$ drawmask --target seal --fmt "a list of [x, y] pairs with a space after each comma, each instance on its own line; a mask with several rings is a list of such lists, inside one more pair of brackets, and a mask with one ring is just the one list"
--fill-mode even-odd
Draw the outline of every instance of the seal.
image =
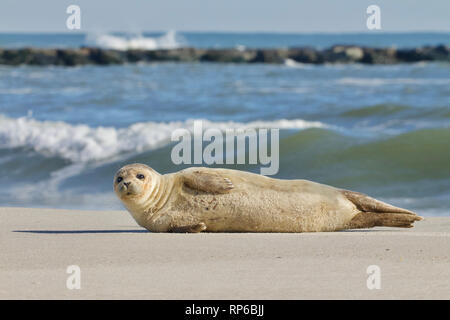
[[144, 164], [131, 164], [119, 169], [114, 178], [114, 191], [139, 225], [153, 232], [308, 232], [333, 231], [380, 226], [410, 228], [415, 222], [423, 219], [412, 211], [393, 206], [360, 193], [341, 189], [305, 180], [282, 180], [237, 170], [194, 167], [173, 173], [162, 175]]

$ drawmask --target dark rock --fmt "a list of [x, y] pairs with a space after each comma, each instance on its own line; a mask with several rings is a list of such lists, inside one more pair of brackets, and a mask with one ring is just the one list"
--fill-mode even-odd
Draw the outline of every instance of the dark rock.
[[280, 64], [285, 62], [285, 60], [289, 58], [289, 50], [285, 49], [261, 49], [256, 51], [256, 55], [255, 56], [250, 62], [255, 63], [269, 63]]
[[364, 48], [363, 50], [364, 54], [361, 60], [360, 61], [361, 63], [372, 64], [391, 64], [398, 63], [397, 50], [394, 48], [386, 48], [382, 49], [374, 48]]
[[147, 61], [167, 61], [184, 62], [188, 62], [199, 61], [201, 56], [204, 52], [204, 50], [189, 48], [178, 48], [180, 49], [164, 50], [155, 50], [146, 52], [146, 57]]
[[323, 63], [324, 62], [324, 58], [322, 53], [312, 48], [290, 48], [288, 58], [300, 63], [317, 64]]
[[72, 49], [57, 49], [58, 64], [60, 65], [71, 66], [82, 65], [90, 63], [90, 50], [85, 48], [83, 48], [78, 50]]
[[422, 54], [428, 59], [430, 59], [427, 61], [450, 61], [450, 47], [443, 45], [437, 45], [439, 46], [431, 47], [427, 47], [421, 48], [422, 50]]
[[25, 64], [29, 61], [31, 60], [32, 50], [31, 48], [25, 48], [21, 49], [7, 49], [3, 51], [2, 58], [2, 63], [8, 65], [16, 65]]
[[115, 50], [109, 50], [94, 48], [90, 48], [89, 51], [89, 58], [92, 62], [92, 63], [101, 65], [118, 64], [122, 64], [126, 62], [125, 57], [125, 53], [121, 51]]
[[58, 65], [71, 66], [89, 64], [95, 64], [104, 65], [130, 63], [167, 61], [188, 62], [246, 63], [270, 63], [279, 64], [284, 63], [288, 58], [297, 62], [317, 64], [326, 63], [355, 63], [378, 64], [408, 63], [422, 61], [439, 61], [450, 62], [450, 48], [444, 45], [423, 47], [410, 49], [380, 48], [370, 48], [347, 45], [337, 45], [324, 50], [318, 50], [311, 48], [269, 49], [206, 49], [184, 48], [161, 50], [132, 50], [124, 51], [96, 48], [64, 49], [38, 49], [32, 48], [10, 49], [0, 49], [0, 64], [9, 65], [16, 65], [25, 64], [42, 66], [47, 65]]
[[56, 65], [58, 59], [56, 50], [52, 49], [48, 49], [40, 50], [32, 49], [30, 53], [28, 55], [28, 59], [26, 63], [30, 65], [36, 65], [40, 66], [51, 65]]
[[325, 61], [332, 63], [349, 63], [360, 62], [364, 56], [364, 52], [362, 48], [355, 46], [341, 45], [337, 45], [323, 51], [323, 56]]
[[226, 49], [225, 49], [219, 49], [215, 50], [207, 50], [200, 56], [200, 61], [212, 62], [233, 63], [243, 63], [252, 61], [255, 57], [255, 52], [251, 50]]
[[126, 53], [126, 60], [129, 62], [134, 63], [148, 61], [147, 56], [147, 51], [143, 50], [139, 50], [133, 49], [132, 50], [128, 50]]
[[439, 45], [440, 46], [429, 47], [425, 47], [410, 49], [403, 49], [397, 51], [397, 57], [399, 61], [406, 62], [433, 61], [450, 61], [450, 50], [447, 46]]
[[8, 65], [19, 65], [23, 64], [36, 65], [53, 65], [57, 64], [57, 57], [56, 50], [52, 49], [42, 49], [25, 48], [21, 49], [10, 49], [2, 50], [2, 53], [0, 57], [0, 63]]
[[420, 61], [427, 60], [426, 53], [424, 56], [424, 52], [418, 48], [414, 48], [416, 49], [402, 49], [398, 50], [396, 56], [399, 61], [404, 62], [416, 62]]

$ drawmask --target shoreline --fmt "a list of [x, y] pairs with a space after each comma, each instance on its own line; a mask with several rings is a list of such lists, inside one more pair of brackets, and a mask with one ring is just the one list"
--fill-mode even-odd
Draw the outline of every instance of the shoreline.
[[[126, 211], [91, 211], [0, 207], [0, 299], [450, 299], [450, 217], [426, 217], [411, 229], [389, 228], [382, 227], [334, 232], [291, 234], [269, 233], [215, 233], [183, 234], [151, 233], [139, 227]], [[79, 265], [81, 272], [81, 290], [69, 290], [66, 286], [67, 277], [66, 268], [71, 265]], [[381, 289], [368, 290], [366, 283], [368, 277], [367, 268], [372, 265], [380, 266], [381, 273]]]
[[41, 48], [22, 48], [16, 49], [0, 48], [0, 65], [68, 66], [89, 65], [119, 65], [129, 63], [177, 62], [205, 62], [228, 63], [243, 63], [247, 64], [258, 63], [281, 64], [287, 63], [314, 64], [345, 64], [354, 63], [371, 64], [390, 64], [423, 62], [427, 61], [450, 62], [450, 47], [445, 45], [427, 46], [408, 49], [384, 48], [374, 48], [352, 45], [336, 45], [329, 48], [321, 50], [307, 47], [270, 49], [261, 48], [257, 49], [244, 48], [214, 49], [186, 48], [148, 50], [130, 49], [125, 51], [90, 47], [82, 47], [77, 49]]

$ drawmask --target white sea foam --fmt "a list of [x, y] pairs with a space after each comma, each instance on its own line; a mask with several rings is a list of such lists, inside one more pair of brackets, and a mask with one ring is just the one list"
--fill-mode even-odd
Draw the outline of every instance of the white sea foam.
[[292, 59], [288, 58], [284, 60], [284, 65], [288, 67], [295, 68], [301, 68], [301, 69], [309, 67], [310, 66], [304, 63], [298, 62]]
[[158, 49], [172, 49], [177, 48], [183, 45], [185, 41], [173, 31], [170, 31], [159, 37], [145, 37], [141, 35], [127, 36], [120, 36], [108, 34], [89, 34], [86, 39], [87, 45], [108, 49], [122, 50], [135, 49], [155, 50]]
[[[96, 161], [129, 155], [155, 149], [170, 144], [172, 132], [176, 129], [183, 128], [193, 131], [194, 119], [175, 122], [154, 122], [136, 123], [126, 128], [100, 127], [93, 128], [86, 125], [73, 125], [63, 122], [38, 121], [30, 117], [10, 118], [0, 115], [0, 147], [6, 148], [17, 147], [25, 147], [47, 156], [55, 156], [70, 160], [74, 163]], [[203, 119], [203, 129], [216, 128], [221, 130], [243, 128], [256, 128], [303, 129], [315, 127], [328, 127], [320, 122], [311, 122], [300, 119], [290, 120], [281, 119], [272, 121], [255, 121], [246, 123], [232, 122], [213, 122]]]

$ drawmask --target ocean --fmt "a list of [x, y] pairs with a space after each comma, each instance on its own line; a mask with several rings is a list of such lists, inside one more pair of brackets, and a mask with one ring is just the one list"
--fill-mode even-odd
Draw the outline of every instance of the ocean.
[[[362, 192], [399, 206], [414, 210], [424, 216], [450, 216], [450, 65], [446, 63], [426, 63], [383, 65], [340, 64], [308, 65], [288, 61], [283, 65], [259, 64], [181, 63], [169, 62], [107, 66], [90, 65], [73, 67], [0, 66], [0, 184], [0, 206], [44, 207], [109, 210], [123, 208], [112, 191], [113, 174], [125, 163], [144, 162], [163, 174], [188, 167], [171, 162], [171, 133], [178, 128], [192, 128], [194, 120], [201, 120], [209, 128], [245, 127], [262, 128], [280, 128], [279, 172], [274, 177], [288, 179], [305, 179]], [[35, 47], [64, 47], [97, 46], [122, 50], [129, 48], [153, 49], [182, 47], [215, 48], [245, 47], [270, 48], [306, 46], [324, 48], [337, 44], [406, 48], [439, 44], [450, 45], [450, 33], [371, 34], [169, 33], [110, 34], [0, 34], [0, 48]], [[230, 168], [259, 172], [260, 165], [223, 165]]]

